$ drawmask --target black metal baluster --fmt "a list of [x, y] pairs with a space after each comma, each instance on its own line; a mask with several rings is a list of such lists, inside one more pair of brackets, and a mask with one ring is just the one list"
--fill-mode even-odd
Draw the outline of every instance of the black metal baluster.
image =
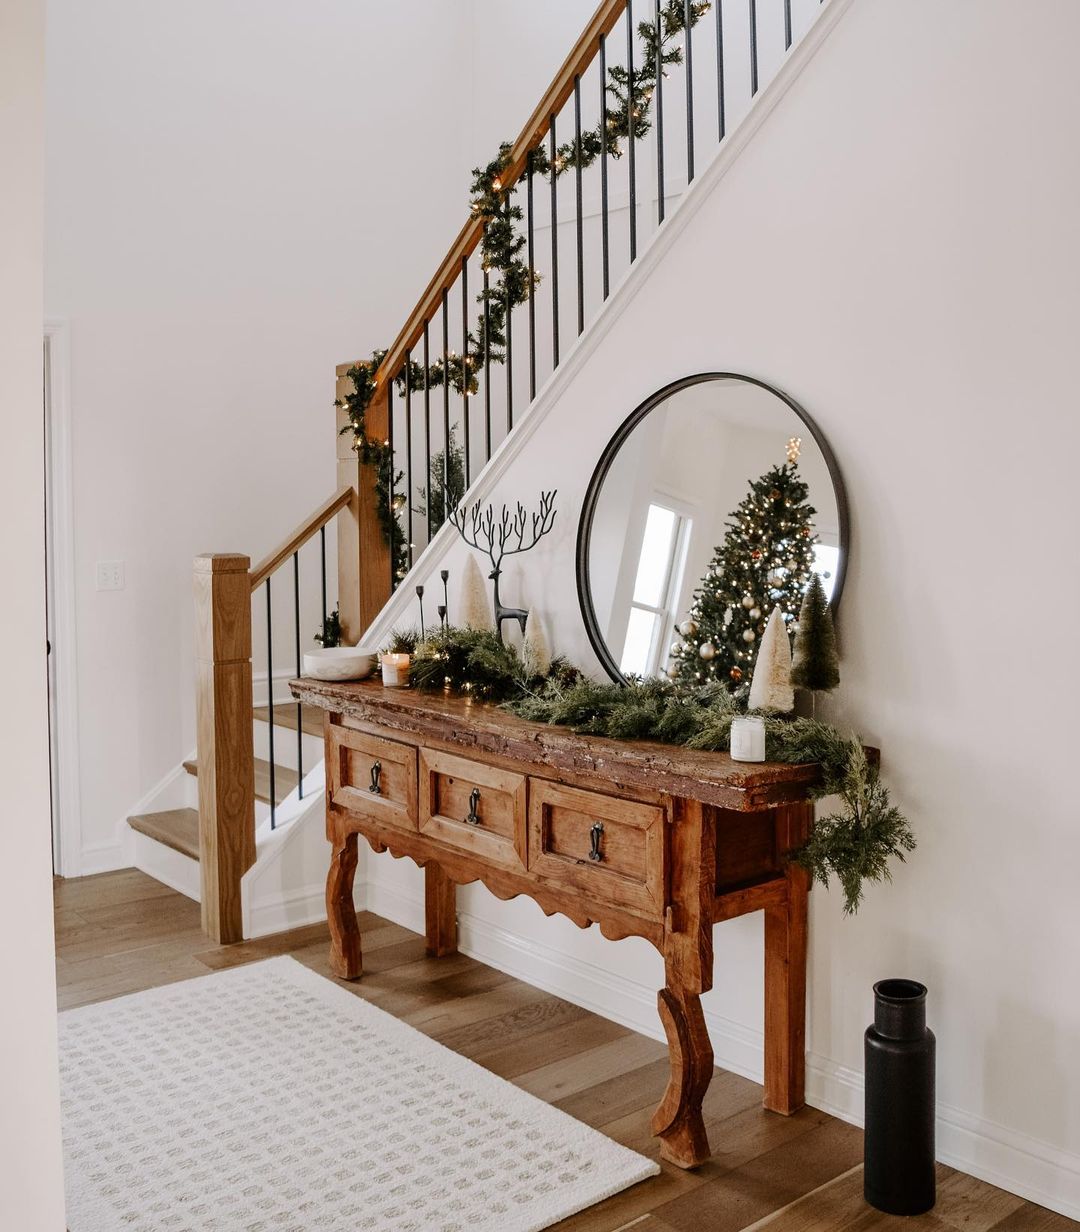
[[717, 89], [718, 140], [723, 140], [726, 129], [724, 54], [723, 13], [723, 0], [713, 0], [715, 11], [716, 33]]
[[692, 42], [692, 0], [684, 0], [685, 53], [686, 121], [687, 145], [687, 180], [688, 184], [694, 179], [695, 171], [694, 148], [694, 108]]
[[656, 135], [657, 167], [658, 225], [665, 220], [665, 184], [663, 138], [663, 27], [661, 13], [661, 0], [655, 0], [655, 46], [656, 68], [655, 95], [656, 117], [655, 121]]
[[[298, 551], [293, 552], [295, 640], [296, 677], [300, 677], [302, 670], [300, 629], [299, 568]], [[303, 799], [303, 736], [302, 705], [298, 702], [296, 706], [297, 736], [298, 799]], [[271, 708], [271, 724], [273, 721], [273, 712]]]
[[327, 615], [326, 556], [326, 548], [325, 523], [320, 529], [321, 576], [322, 632], [325, 638]]
[[489, 302], [490, 284], [488, 269], [485, 264], [483, 275], [484, 307], [484, 360], [485, 438], [486, 459], [490, 460], [492, 449], [491, 424], [491, 377], [490, 373], [491, 351], [490, 324], [490, 306]]
[[413, 477], [412, 473], [413, 455], [411, 397], [412, 389], [411, 350], [406, 350], [405, 359], [405, 391], [406, 445], [407, 456], [406, 463], [407, 555], [409, 569], [413, 567], [414, 559], [413, 530]]
[[[531, 149], [527, 156], [526, 184], [527, 188], [527, 262], [530, 273], [535, 269], [534, 256], [534, 198], [533, 191], [534, 153]], [[529, 362], [530, 382], [530, 401], [536, 397], [536, 343], [534, 287], [529, 287], [528, 312]]]
[[272, 634], [271, 580], [268, 575], [265, 583], [267, 628], [267, 694], [268, 704], [269, 778], [270, 810], [271, 830], [276, 827], [276, 798], [274, 736], [274, 699], [273, 676]]
[[444, 446], [443, 469], [443, 512], [444, 520], [450, 515], [450, 496], [449, 483], [451, 444], [450, 425], [449, 337], [448, 308], [448, 290], [444, 289], [442, 293], [442, 325], [444, 401], [443, 414]]
[[[505, 304], [506, 321], [505, 328], [506, 408], [507, 433], [511, 432], [513, 425], [513, 373], [512, 350], [512, 304], [509, 285], [507, 285]], [[505, 206], [507, 215], [508, 228], [510, 224], [511, 199], [507, 189]]]
[[552, 343], [553, 369], [559, 365], [559, 323], [558, 300], [558, 246], [557, 223], [557, 175], [556, 160], [557, 156], [556, 119], [552, 113], [549, 130], [550, 194], [552, 270]]
[[784, 0], [785, 50], [790, 49], [792, 42], [792, 15], [791, 0]]
[[756, 95], [758, 88], [758, 59], [757, 36], [757, 21], [756, 0], [749, 0], [750, 41], [751, 69], [751, 96]]
[[634, 104], [635, 92], [633, 51], [634, 47], [634, 29], [632, 15], [632, 1], [628, 0], [626, 9], [627, 27], [627, 114], [628, 148], [629, 212], [629, 250], [631, 263], [636, 259], [637, 243], [636, 189], [635, 116], [635, 108]]
[[433, 535], [433, 513], [431, 427], [429, 323], [426, 317], [423, 324], [423, 363], [424, 373], [423, 382], [424, 402], [426, 467], [425, 468], [425, 498], [427, 521], [427, 539], [429, 543]]
[[388, 493], [389, 511], [389, 555], [390, 591], [392, 595], [397, 585], [396, 568], [396, 543], [398, 535], [397, 515], [395, 508], [395, 492], [394, 418], [393, 401], [393, 378], [388, 378], [386, 387], [387, 413], [387, 433], [386, 444], [389, 454], [389, 489]]
[[468, 359], [468, 307], [467, 274], [468, 258], [464, 254], [461, 259], [462, 309], [462, 354], [461, 359], [463, 438], [465, 479], [465, 487], [468, 488], [471, 478], [469, 403], [468, 385], [470, 373]]
[[609, 294], [609, 258], [607, 136], [608, 128], [606, 48], [606, 36], [601, 33], [599, 41], [600, 107], [600, 127], [601, 143], [600, 164], [601, 186], [601, 228], [602, 250], [602, 296], [605, 301]]
[[574, 106], [576, 162], [575, 174], [576, 228], [577, 285], [577, 332], [580, 336], [584, 329], [584, 268], [583, 245], [583, 207], [581, 151], [581, 101], [580, 76], [575, 74], [573, 92]]

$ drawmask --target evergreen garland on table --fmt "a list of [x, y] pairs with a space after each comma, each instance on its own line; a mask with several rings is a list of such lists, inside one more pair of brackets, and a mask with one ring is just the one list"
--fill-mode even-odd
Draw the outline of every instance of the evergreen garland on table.
[[[470, 197], [470, 211], [484, 223], [480, 250], [486, 285], [476, 298], [481, 307], [475, 327], [466, 334], [464, 355], [453, 352], [426, 365], [410, 360], [393, 379], [401, 394], [450, 386], [459, 394], [477, 392], [479, 371], [488, 363], [505, 363], [508, 312], [528, 301], [540, 278], [521, 256], [527, 242], [517, 227], [524, 214], [513, 198], [517, 186], [505, 184], [513, 145], [503, 142], [496, 157], [484, 167], [474, 168]], [[674, 42], [686, 29], [686, 10], [682, 0], [669, 0], [660, 11], [658, 23], [640, 22], [637, 31], [642, 47], [632, 84], [624, 66], [609, 66], [606, 90], [609, 99], [600, 125], [558, 148], [553, 165], [542, 145], [529, 153], [532, 172], [557, 178], [573, 167], [588, 168], [605, 148], [615, 159], [621, 156], [620, 140], [643, 137], [650, 129], [651, 99], [664, 65], [682, 63], [682, 48]], [[376, 393], [375, 375], [388, 351], [381, 349], [349, 368], [346, 374], [352, 388], [334, 404], [345, 412], [348, 421], [340, 434], [352, 434], [361, 463], [376, 467], [376, 493], [381, 528], [393, 561], [395, 579], [400, 580], [408, 569], [408, 545], [397, 514], [409, 498], [397, 500], [402, 474], [395, 471], [390, 441], [370, 440], [366, 434], [365, 415]], [[709, 0], [697, 0], [689, 6], [691, 28], [710, 8]], [[390, 500], [391, 486], [396, 491], [393, 509]]]
[[786, 623], [795, 621], [813, 569], [815, 537], [812, 520], [816, 511], [808, 502], [808, 489], [793, 460], [772, 468], [751, 484], [749, 494], [730, 515], [724, 540], [694, 596], [689, 619], [678, 628], [686, 640], [673, 645], [669, 675], [684, 686], [717, 679], [735, 690], [746, 685], [772, 608], [779, 606]]
[[[500, 642], [493, 631], [449, 626], [423, 638], [413, 629], [393, 632], [388, 650], [412, 654], [411, 685], [424, 692], [452, 691], [504, 705], [507, 710], [527, 720], [566, 727], [580, 733], [619, 739], [652, 740], [708, 751], [729, 751], [731, 723], [744, 709], [720, 681], [686, 687], [662, 680], [631, 680], [626, 686], [590, 680], [564, 658], [554, 658], [546, 672], [533, 671], [513, 646]], [[822, 778], [811, 794], [816, 798], [837, 795], [841, 811], [816, 820], [809, 841], [792, 857], [825, 886], [834, 875], [842, 886], [845, 913], [855, 913], [862, 899], [865, 884], [891, 879], [890, 859], [903, 861], [916, 844], [907, 821], [894, 804], [859, 740], [813, 718], [786, 719], [765, 714], [767, 759], [790, 764], [819, 763]]]
[[[816, 820], [809, 841], [792, 857], [824, 886], [835, 875], [844, 893], [844, 913], [855, 914], [863, 896], [864, 883], [891, 880], [890, 859], [903, 860], [917, 845], [906, 819], [892, 803], [876, 767], [869, 764], [862, 743], [815, 719], [765, 717], [767, 759], [791, 764], [820, 763], [822, 778], [812, 797], [839, 796], [841, 811]], [[525, 697], [507, 703], [506, 708], [526, 719], [569, 727], [578, 732], [615, 738], [656, 740], [704, 750], [728, 751], [732, 719], [740, 712], [736, 702], [723, 686], [715, 683], [688, 689], [657, 680], [632, 681], [626, 686], [599, 683], [582, 678], [568, 685], [549, 681]]]
[[[448, 626], [430, 634], [422, 641], [413, 641], [410, 680], [412, 686], [423, 692], [450, 690], [489, 701], [498, 701], [519, 696], [552, 680], [566, 686], [580, 675], [562, 659], [553, 660], [545, 675], [536, 674], [511, 644], [501, 642], [493, 630]], [[395, 634], [395, 642], [405, 650], [403, 635]]]

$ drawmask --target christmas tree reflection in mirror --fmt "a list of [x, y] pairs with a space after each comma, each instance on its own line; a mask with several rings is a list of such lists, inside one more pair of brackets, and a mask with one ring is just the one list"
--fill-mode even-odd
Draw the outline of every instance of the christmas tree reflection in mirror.
[[598, 463], [583, 509], [578, 562], [579, 589], [587, 628], [601, 661], [614, 678], [667, 676], [691, 684], [719, 680], [734, 688], [746, 683], [771, 611], [778, 606], [791, 633], [812, 571], [820, 574], [827, 599], [835, 606], [842, 588], [847, 536], [846, 504], [836, 464], [816, 424], [791, 398], [760, 381], [731, 374], [705, 374], [674, 383], [645, 401], [621, 426]]

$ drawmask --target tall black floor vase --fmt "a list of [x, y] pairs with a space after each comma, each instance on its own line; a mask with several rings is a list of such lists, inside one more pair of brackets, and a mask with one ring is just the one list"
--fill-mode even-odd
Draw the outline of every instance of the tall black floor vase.
[[864, 1195], [867, 1202], [883, 1212], [896, 1215], [916, 1215], [931, 1209], [935, 1202], [935, 1036], [926, 1026], [925, 1006], [927, 990], [923, 984], [903, 979], [890, 979], [875, 983], [875, 1022], [865, 1032], [865, 1096]]

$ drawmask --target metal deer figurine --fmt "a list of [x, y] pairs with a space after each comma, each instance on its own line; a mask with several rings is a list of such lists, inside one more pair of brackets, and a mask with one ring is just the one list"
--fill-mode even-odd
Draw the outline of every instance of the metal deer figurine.
[[554, 505], [557, 490], [541, 493], [538, 512], [529, 513], [519, 501], [513, 516], [504, 503], [500, 519], [496, 523], [494, 507], [490, 504], [482, 511], [479, 502], [468, 508], [461, 504], [450, 513], [450, 518], [467, 544], [487, 554], [493, 567], [488, 577], [494, 582], [494, 607], [497, 638], [502, 642], [502, 625], [505, 620], [518, 620], [524, 636], [529, 610], [503, 606], [500, 599], [499, 583], [504, 556], [526, 552], [537, 545], [540, 539], [552, 529], [556, 511]]

